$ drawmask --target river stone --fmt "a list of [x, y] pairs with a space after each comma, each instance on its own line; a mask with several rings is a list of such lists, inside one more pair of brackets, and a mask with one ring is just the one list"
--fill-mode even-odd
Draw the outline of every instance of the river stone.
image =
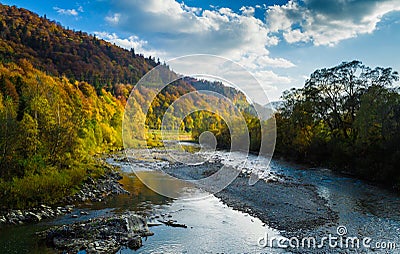
[[142, 240], [140, 236], [137, 236], [133, 238], [127, 243], [127, 247], [131, 249], [131, 250], [135, 250], [139, 249], [142, 245]]
[[141, 247], [141, 236], [149, 236], [154, 234], [149, 230], [145, 219], [133, 213], [127, 213], [122, 215], [117, 215], [109, 217], [101, 217], [81, 222], [77, 222], [72, 224], [60, 226], [56, 226], [38, 234], [49, 244], [59, 250], [66, 250], [67, 253], [75, 253], [83, 249], [85, 249], [87, 253], [114, 253], [123, 246], [125, 246], [135, 250]]
[[39, 222], [42, 218], [39, 214], [36, 214], [32, 212], [27, 212], [26, 215], [26, 217], [28, 217], [33, 221]]

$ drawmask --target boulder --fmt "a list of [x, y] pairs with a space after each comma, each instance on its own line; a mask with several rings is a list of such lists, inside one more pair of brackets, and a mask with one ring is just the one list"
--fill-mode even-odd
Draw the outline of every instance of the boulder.
[[75, 253], [81, 250], [86, 250], [87, 253], [114, 253], [123, 246], [125, 246], [133, 250], [136, 250], [142, 246], [142, 241], [141, 237], [153, 235], [153, 233], [149, 230], [145, 219], [138, 215], [131, 213], [127, 213], [123, 215], [117, 215], [109, 217], [101, 217], [81, 222], [77, 222], [69, 225], [57, 226], [39, 233], [38, 235], [45, 239], [47, 244], [59, 250], [64, 250], [68, 253]]
[[128, 241], [127, 246], [129, 249], [137, 251], [135, 250], [139, 249], [142, 245], [142, 240], [140, 236], [136, 236], [134, 237], [130, 240]]

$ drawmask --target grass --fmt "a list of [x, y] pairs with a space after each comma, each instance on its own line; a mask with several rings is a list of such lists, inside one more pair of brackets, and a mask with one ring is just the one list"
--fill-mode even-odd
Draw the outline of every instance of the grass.
[[61, 201], [66, 197], [75, 194], [80, 188], [80, 186], [85, 179], [89, 176], [96, 179], [104, 173], [104, 166], [97, 162], [93, 163], [81, 165], [77, 164], [68, 169], [64, 169], [58, 170], [52, 167], [47, 167], [43, 172], [35, 174], [28, 174], [21, 178], [14, 178], [10, 181], [4, 181], [0, 178], [0, 206], [4, 208], [21, 209], [35, 207], [41, 204], [45, 204], [50, 205], [55, 204]]

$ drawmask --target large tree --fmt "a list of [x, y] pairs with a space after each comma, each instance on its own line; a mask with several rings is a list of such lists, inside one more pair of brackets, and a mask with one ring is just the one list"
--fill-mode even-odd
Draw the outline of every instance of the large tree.
[[399, 80], [399, 74], [390, 68], [377, 67], [373, 69], [364, 65], [359, 61], [343, 62], [336, 67], [319, 69], [312, 73], [303, 88], [286, 91], [282, 97], [284, 101], [283, 107], [276, 116], [278, 128], [277, 151], [281, 153], [301, 160], [318, 164], [326, 164], [342, 169], [346, 169], [367, 178], [399, 184], [400, 187], [400, 176], [398, 158], [400, 151], [398, 144], [400, 140], [400, 94], [392, 85]]

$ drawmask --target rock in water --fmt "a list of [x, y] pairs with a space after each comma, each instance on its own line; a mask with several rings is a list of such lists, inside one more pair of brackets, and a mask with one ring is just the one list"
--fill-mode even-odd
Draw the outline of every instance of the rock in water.
[[138, 232], [144, 232], [145, 234], [148, 232], [150, 232], [148, 228], [147, 223], [145, 219], [135, 214], [131, 213], [127, 216], [125, 217], [126, 227], [127, 232], [132, 236]]
[[136, 236], [127, 243], [127, 247], [131, 249], [131, 250], [135, 250], [139, 249], [142, 245], [142, 240], [140, 236]]
[[142, 245], [141, 237], [154, 235], [150, 230], [149, 230], [145, 219], [133, 213], [127, 213], [123, 215], [117, 215], [109, 217], [102, 217], [82, 222], [78, 222], [73, 224], [54, 227], [40, 233], [39, 234], [42, 238], [46, 239], [46, 243], [58, 250], [66, 251], [68, 253], [75, 253], [81, 250], [86, 250], [87, 253], [114, 253], [124, 246], [134, 250], [139, 249]]

